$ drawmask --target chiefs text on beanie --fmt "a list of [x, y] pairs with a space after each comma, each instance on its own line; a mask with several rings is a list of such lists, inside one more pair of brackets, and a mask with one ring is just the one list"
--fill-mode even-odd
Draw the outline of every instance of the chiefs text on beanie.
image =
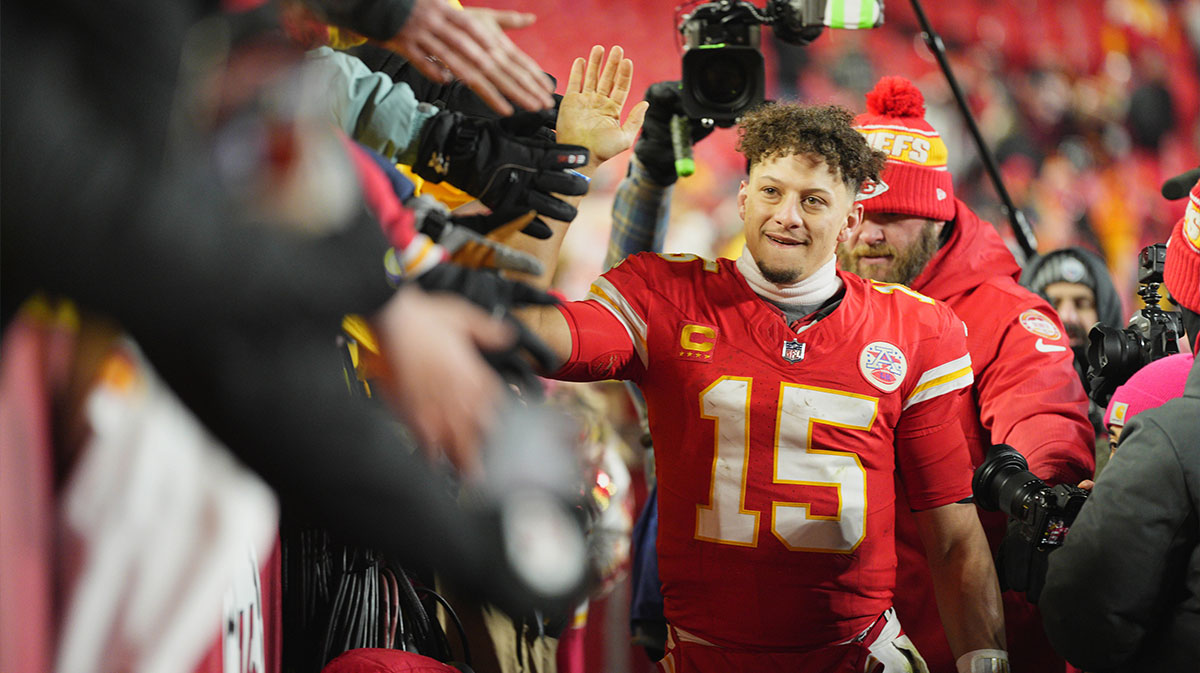
[[883, 77], [866, 97], [867, 112], [855, 118], [855, 126], [866, 138], [871, 147], [887, 153], [887, 163], [879, 182], [865, 184], [857, 197], [867, 212], [895, 213], [944, 221], [953, 220], [956, 211], [952, 181], [947, 165], [947, 149], [939, 134], [925, 120], [924, 96], [910, 81], [901, 77]]
[[1168, 241], [1164, 272], [1164, 281], [1172, 297], [1181, 305], [1196, 313], [1200, 313], [1200, 180], [1189, 193], [1189, 200], [1185, 214], [1176, 224]]

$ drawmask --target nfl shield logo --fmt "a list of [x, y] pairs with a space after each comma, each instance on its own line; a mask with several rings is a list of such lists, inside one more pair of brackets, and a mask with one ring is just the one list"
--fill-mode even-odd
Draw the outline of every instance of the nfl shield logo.
[[806, 343], [801, 342], [794, 340], [790, 340], [783, 343], [782, 354], [783, 359], [790, 363], [795, 363], [803, 360], [806, 348]]

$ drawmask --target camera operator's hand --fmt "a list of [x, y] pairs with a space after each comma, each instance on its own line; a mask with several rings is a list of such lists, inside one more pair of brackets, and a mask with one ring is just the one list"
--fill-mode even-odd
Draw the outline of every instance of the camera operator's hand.
[[414, 173], [435, 184], [445, 180], [479, 199], [505, 221], [531, 210], [560, 221], [572, 221], [577, 209], [554, 194], [577, 196], [587, 193], [588, 179], [566, 171], [586, 166], [589, 152], [585, 147], [547, 141], [533, 136], [547, 121], [536, 113], [525, 113], [499, 120], [471, 117], [457, 112], [443, 111], [428, 120], [421, 130]]
[[[675, 156], [671, 131], [672, 117], [684, 115], [680, 91], [680, 81], [665, 81], [652, 84], [646, 91], [645, 99], [649, 104], [641, 134], [634, 147], [634, 153], [653, 181], [663, 186], [673, 185], [678, 176], [675, 164]], [[690, 141], [693, 145], [708, 136], [713, 131], [713, 126], [705, 126], [699, 120], [689, 120]]]
[[563, 99], [560, 105], [557, 127], [560, 142], [582, 145], [592, 152], [588, 167], [593, 168], [630, 147], [643, 122], [648, 104], [641, 101], [631, 109], [623, 125], [619, 119], [632, 82], [633, 62], [624, 58], [621, 46], [613, 46], [603, 67], [604, 49], [598, 45], [593, 47], [587, 60], [578, 57], [573, 63]]

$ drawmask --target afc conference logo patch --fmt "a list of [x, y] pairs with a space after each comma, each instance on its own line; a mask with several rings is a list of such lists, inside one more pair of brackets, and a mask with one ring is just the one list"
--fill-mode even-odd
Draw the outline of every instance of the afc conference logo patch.
[[860, 371], [866, 380], [875, 387], [885, 392], [895, 391], [904, 381], [907, 371], [907, 364], [905, 356], [899, 348], [889, 343], [881, 341], [877, 341], [869, 344], [863, 348], [859, 358], [859, 365]]
[[795, 363], [803, 360], [806, 352], [806, 343], [795, 340], [790, 340], [783, 343], [781, 356], [784, 360], [790, 363]]
[[1053, 321], [1044, 314], [1035, 309], [1028, 309], [1020, 315], [1019, 321], [1023, 328], [1036, 336], [1051, 340], [1056, 340], [1060, 339], [1062, 335], [1060, 331]]

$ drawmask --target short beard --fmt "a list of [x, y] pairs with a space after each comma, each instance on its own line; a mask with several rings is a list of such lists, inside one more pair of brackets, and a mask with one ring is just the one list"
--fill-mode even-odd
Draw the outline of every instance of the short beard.
[[839, 264], [842, 269], [863, 277], [872, 277], [862, 269], [858, 261], [864, 257], [891, 256], [893, 263], [875, 280], [889, 283], [908, 284], [919, 275], [938, 250], [940, 233], [934, 221], [927, 221], [923, 226], [917, 239], [906, 249], [902, 251], [885, 242], [872, 245], [861, 244], [849, 251], [844, 244], [838, 246], [837, 253]]
[[1072, 347], [1085, 347], [1089, 344], [1088, 337], [1089, 329], [1085, 329], [1082, 325], [1073, 322], [1069, 323], [1064, 322], [1064, 328], [1071, 343]]
[[802, 274], [800, 269], [780, 269], [770, 268], [766, 266], [761, 262], [754, 260], [764, 278], [773, 284], [783, 286], [792, 284], [800, 280]]

